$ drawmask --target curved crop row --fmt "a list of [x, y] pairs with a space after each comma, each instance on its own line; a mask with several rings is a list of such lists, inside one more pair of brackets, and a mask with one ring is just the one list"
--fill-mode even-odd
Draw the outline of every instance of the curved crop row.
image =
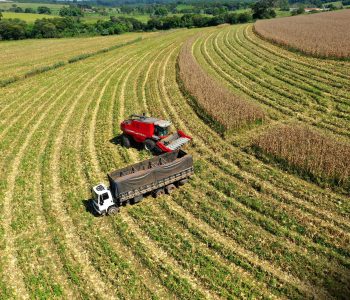
[[257, 122], [261, 122], [264, 118], [264, 114], [261, 108], [248, 102], [245, 100], [235, 96], [223, 86], [206, 74], [201, 68], [195, 60], [192, 54], [192, 38], [184, 44], [179, 56], [179, 62], [180, 76], [185, 88], [195, 100], [212, 118], [223, 126], [224, 130], [231, 129], [236, 129], [250, 123]]
[[[346, 86], [330, 87], [328, 83], [330, 80], [337, 82], [337, 78], [329, 78], [326, 88], [320, 87], [318, 77], [310, 76], [303, 80], [304, 76], [294, 76], [294, 65], [288, 61], [276, 59], [269, 53], [268, 60], [259, 57], [260, 49], [253, 45], [249, 47], [241, 36], [247, 26], [235, 27], [215, 32], [202, 39], [200, 44], [196, 45], [195, 49], [196, 57], [210, 66], [212, 70], [237, 91], [244, 94], [268, 107], [272, 118], [277, 118], [276, 113], [281, 113], [289, 118], [296, 116], [303, 121], [332, 131], [344, 135], [348, 135], [349, 124], [347, 114], [343, 112], [346, 107], [346, 102], [349, 98], [349, 93]], [[237, 41], [227, 40], [222, 33], [231, 33], [237, 33], [230, 36]], [[335, 98], [345, 103], [334, 105]], [[278, 68], [286, 69], [289, 64], [288, 71], [278, 72]], [[296, 70], [301, 69], [300, 65], [295, 64]]]
[[[5, 234], [0, 230], [1, 243], [5, 245], [5, 256], [0, 256], [0, 298], [10, 298], [20, 292], [27, 297], [125, 299], [153, 298], [158, 299], [216, 299], [236, 297], [313, 299], [318, 298], [344, 298], [348, 294], [350, 221], [346, 197], [302, 180], [260, 160], [244, 150], [244, 138], [265, 128], [266, 124], [237, 132], [235, 141], [232, 137], [224, 139], [203, 120], [179, 84], [178, 56], [184, 43], [194, 34], [193, 53], [202, 66], [201, 49], [209, 54], [215, 48], [217, 54], [212, 60], [220, 67], [225, 57], [232, 57], [232, 63], [244, 76], [259, 75], [247, 67], [250, 56], [253, 64], [260, 61], [253, 52], [240, 55], [242, 67], [238, 69], [237, 60], [232, 56], [230, 38], [231, 31], [223, 26], [220, 36], [211, 28], [201, 30], [214, 47], [206, 49], [198, 30], [178, 30], [161, 34], [138, 43], [47, 72], [6, 87], [0, 101], [8, 106], [4, 109], [8, 127], [0, 127], [1, 172], [0, 177], [0, 205], [6, 213], [0, 215]], [[195, 175], [190, 182], [172, 195], [156, 199], [146, 198], [141, 204], [121, 208], [120, 214], [114, 217], [95, 218], [89, 205], [90, 187], [101, 181], [106, 181], [106, 173], [150, 156], [147, 152], [124, 148], [114, 143], [116, 135], [120, 134], [119, 123], [129, 115], [142, 112], [171, 120], [175, 126], [194, 137], [187, 149], [195, 158]], [[311, 87], [301, 83], [297, 95], [290, 88], [273, 97], [301, 95]], [[268, 117], [283, 118], [284, 114], [268, 109]], [[305, 104], [312, 98], [309, 90], [303, 99]], [[328, 84], [323, 82], [319, 89], [328, 89]], [[291, 103], [291, 107], [305, 107], [299, 103]], [[282, 108], [283, 100], [277, 103]]]

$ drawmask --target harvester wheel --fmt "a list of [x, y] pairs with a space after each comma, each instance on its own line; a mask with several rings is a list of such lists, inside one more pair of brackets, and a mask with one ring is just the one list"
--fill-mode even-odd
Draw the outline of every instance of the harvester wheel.
[[156, 144], [153, 140], [149, 139], [146, 139], [144, 143], [144, 146], [145, 150], [149, 151], [153, 151], [156, 146]]
[[177, 187], [173, 184], [171, 184], [167, 186], [166, 185], [165, 190], [167, 194], [171, 194], [176, 188]]
[[108, 208], [108, 215], [114, 215], [118, 213], [119, 212], [119, 208], [116, 206], [112, 206]]
[[130, 148], [131, 144], [130, 138], [126, 135], [122, 135], [121, 139], [122, 145], [122, 146], [126, 148]]
[[162, 189], [157, 189], [153, 194], [154, 197], [157, 198], [164, 195], [165, 193], [164, 189], [160, 188]]

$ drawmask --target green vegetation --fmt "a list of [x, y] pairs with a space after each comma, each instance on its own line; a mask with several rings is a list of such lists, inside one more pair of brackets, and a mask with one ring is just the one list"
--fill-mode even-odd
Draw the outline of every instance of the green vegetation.
[[53, 18], [56, 16], [50, 15], [46, 15], [33, 13], [20, 13], [6, 12], [2, 12], [3, 18], [4, 19], [19, 19], [31, 24], [33, 24], [36, 20], [44, 18]]
[[37, 3], [23, 2], [25, 3], [19, 2], [0, 2], [0, 10], [8, 10], [14, 7], [14, 6], [22, 8], [23, 12], [26, 8], [34, 9], [33, 10], [37, 11], [38, 7], [43, 6], [47, 7], [51, 10], [52, 14], [57, 15], [59, 14], [59, 10], [66, 5], [49, 3]]

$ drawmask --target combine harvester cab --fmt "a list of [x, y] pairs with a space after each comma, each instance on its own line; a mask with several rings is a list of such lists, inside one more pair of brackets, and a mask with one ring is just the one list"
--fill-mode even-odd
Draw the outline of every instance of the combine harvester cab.
[[155, 197], [161, 196], [166, 193], [171, 194], [176, 188], [185, 184], [190, 176], [194, 174], [193, 161], [192, 156], [181, 150], [169, 152], [115, 171], [108, 175], [110, 189], [101, 183], [92, 188], [93, 206], [96, 212], [102, 215], [107, 214], [111, 215], [119, 212], [119, 207], [128, 204], [134, 204], [141, 201], [144, 196], [151, 194]]
[[144, 148], [149, 151], [158, 153], [175, 151], [179, 149], [184, 145], [189, 142], [192, 138], [180, 130], [172, 134], [169, 133], [169, 129], [171, 125], [170, 121], [163, 120], [143, 115], [132, 115], [130, 118], [122, 122], [120, 126], [123, 133], [122, 138], [121, 136], [123, 146], [129, 148], [132, 142], [143, 144]]

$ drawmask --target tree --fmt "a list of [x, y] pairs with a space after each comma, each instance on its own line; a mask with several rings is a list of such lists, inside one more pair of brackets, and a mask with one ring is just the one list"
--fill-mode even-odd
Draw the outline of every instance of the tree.
[[71, 6], [67, 7], [62, 7], [59, 12], [59, 15], [63, 17], [69, 16], [76, 17], [82, 17], [84, 16], [83, 11], [79, 8], [75, 6]]
[[293, 10], [291, 14], [293, 15], [291, 16], [300, 15], [298, 14], [303, 14], [304, 12], [304, 6], [302, 5], [297, 8], [298, 9]]
[[51, 14], [51, 9], [47, 7], [43, 6], [39, 6], [37, 9], [37, 12], [40, 14]]
[[2, 12], [0, 10], [0, 22], [2, 20], [3, 16]]
[[162, 20], [161, 20], [157, 18], [151, 18], [147, 23], [147, 27], [149, 30], [162, 29], [163, 25], [163, 24]]
[[161, 16], [159, 17], [166, 16], [168, 15], [168, 10], [164, 7], [159, 7], [154, 11], [154, 15], [157, 16]]
[[253, 14], [253, 18], [256, 19], [263, 19], [274, 18], [276, 15], [276, 13], [273, 8], [275, 7], [275, 1], [277, 0], [260, 0], [253, 4], [252, 8]]
[[25, 8], [24, 12], [27, 13], [36, 13], [36, 11], [32, 8]]
[[290, 9], [288, 0], [279, 0], [279, 6], [281, 11], [289, 11]]
[[23, 11], [23, 10], [20, 6], [19, 8], [16, 4], [16, 6], [12, 6], [11, 9], [10, 7], [8, 11], [18, 13], [22, 13]]
[[251, 21], [252, 19], [252, 15], [250, 13], [246, 12], [242, 13], [241, 12], [238, 16], [238, 22], [241, 23], [246, 23]]
[[2, 19], [4, 20], [0, 20], [0, 39], [9, 40], [13, 39], [15, 40], [22, 39], [26, 38], [27, 34], [27, 30], [28, 26], [26, 22], [18, 19]]
[[193, 15], [191, 14], [184, 14], [181, 18], [182, 23], [184, 27], [189, 27], [187, 28], [193, 27]]

